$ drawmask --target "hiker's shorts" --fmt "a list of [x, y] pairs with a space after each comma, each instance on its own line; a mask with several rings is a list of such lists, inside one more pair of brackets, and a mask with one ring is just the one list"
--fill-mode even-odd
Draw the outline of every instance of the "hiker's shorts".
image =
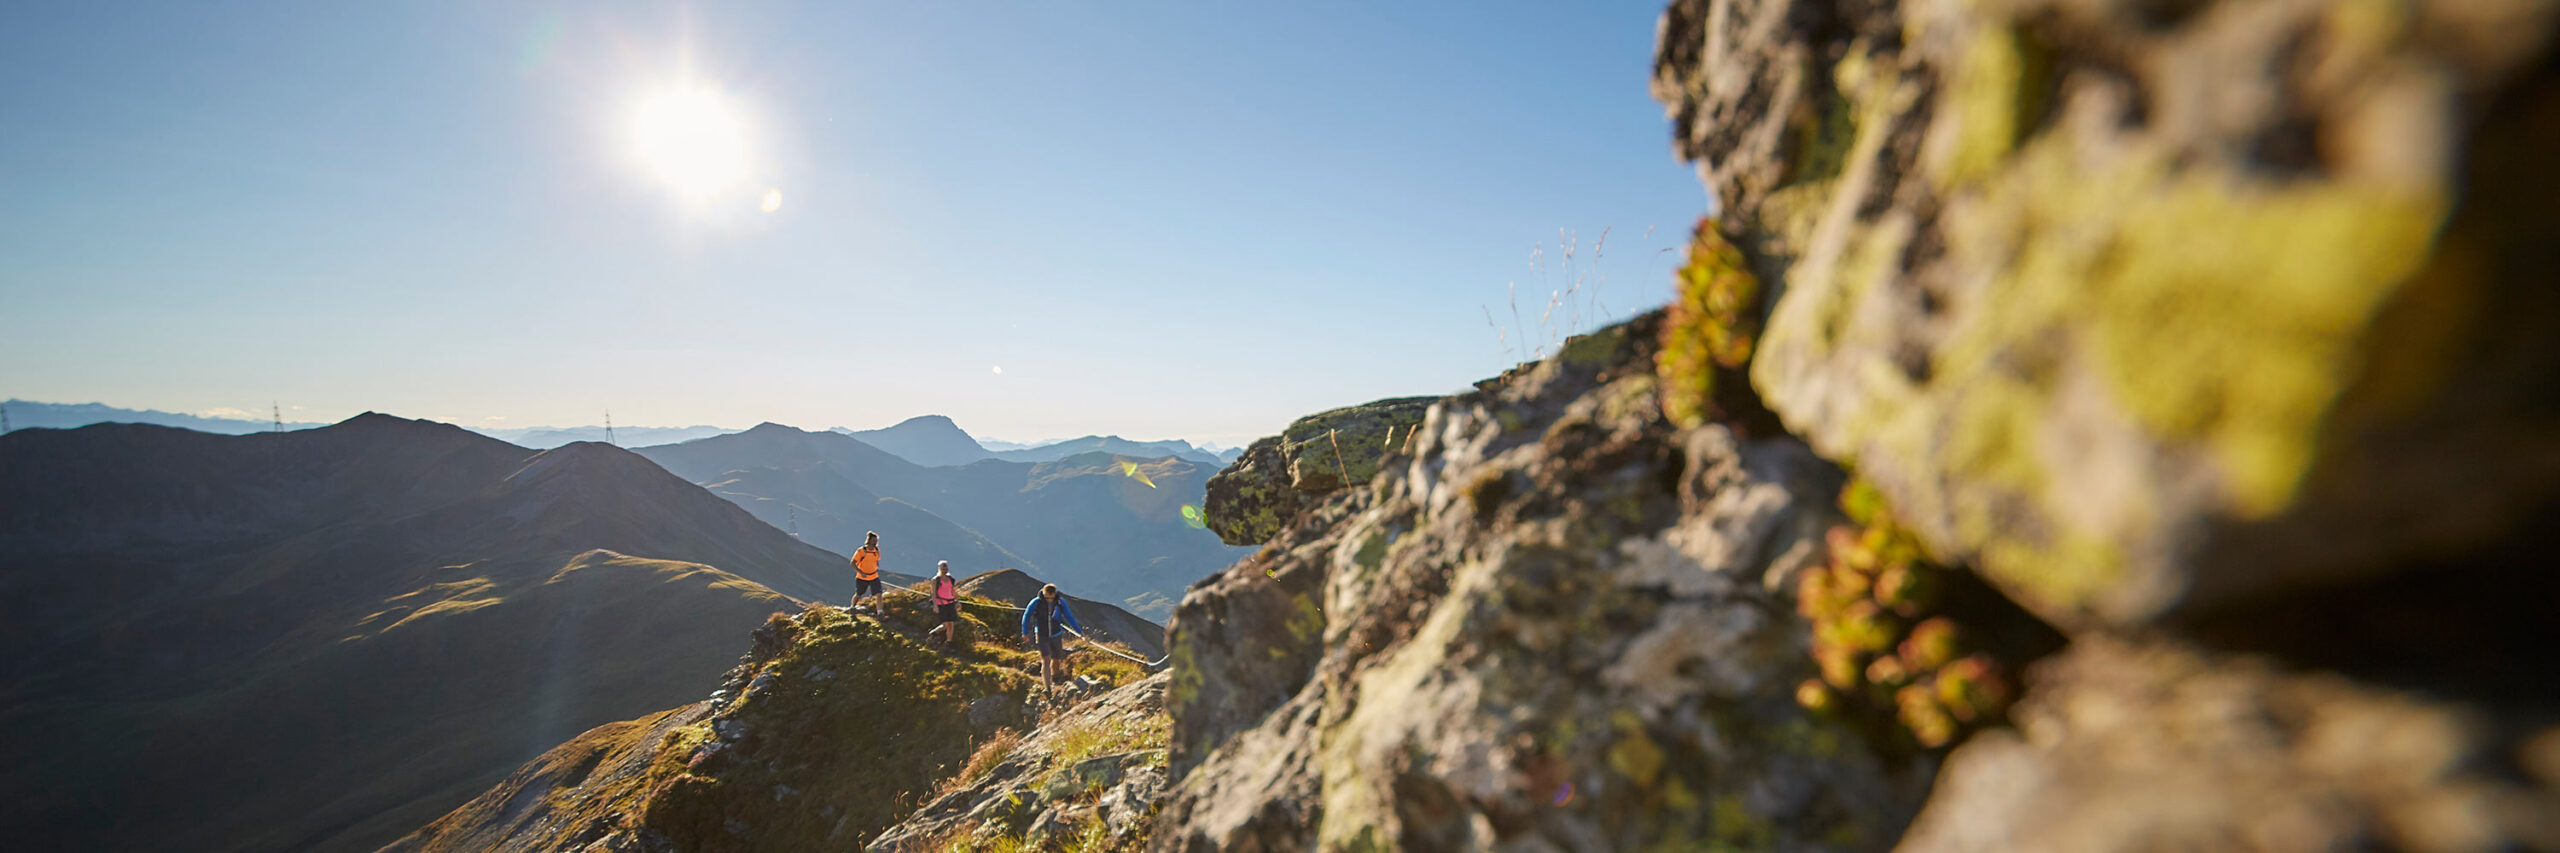
[[1044, 658], [1064, 658], [1063, 635], [1053, 634], [1039, 639], [1039, 648]]
[[860, 597], [866, 595], [878, 596], [883, 594], [883, 582], [881, 578], [863, 579], [857, 578], [856, 583], [855, 596]]
[[958, 621], [958, 608], [956, 603], [938, 604], [935, 610], [940, 622], [949, 623]]

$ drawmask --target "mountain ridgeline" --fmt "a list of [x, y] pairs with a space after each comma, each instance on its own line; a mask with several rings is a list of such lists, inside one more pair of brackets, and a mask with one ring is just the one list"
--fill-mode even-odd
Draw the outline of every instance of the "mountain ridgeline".
[[[737, 655], [737, 638], [778, 612], [851, 597], [853, 576], [843, 556], [809, 544], [633, 452], [588, 442], [536, 452], [451, 426], [369, 413], [326, 428], [232, 436], [132, 423], [21, 430], [0, 437], [0, 621], [13, 652], [0, 667], [0, 755], [21, 771], [0, 782], [0, 835], [35, 849], [370, 850], [443, 814], [529, 759], [587, 729], [700, 699]], [[827, 470], [757, 468], [729, 485], [799, 483], [801, 500], [869, 502], [868, 522], [913, 548], [942, 532], [956, 563], [1027, 566], [991, 543], [899, 500], [873, 497]], [[979, 642], [1010, 647], [1013, 624], [1004, 604], [1028, 599], [1042, 580], [1018, 570], [988, 570], [964, 581]], [[1162, 628], [1108, 603], [1078, 599], [1089, 634], [1150, 658], [1162, 655]], [[919, 595], [900, 593], [898, 619], [929, 619]], [[828, 435], [853, 454], [883, 453]], [[891, 571], [892, 584], [916, 585], [922, 577]]]
[[1027, 446], [998, 442], [994, 450], [962, 429], [947, 417], [938, 415], [917, 416], [885, 428], [859, 431], [839, 428], [831, 431], [847, 435], [912, 462], [929, 467], [966, 465], [986, 458], [1020, 462], [1046, 462], [1081, 453], [1100, 452], [1143, 458], [1171, 456], [1216, 468], [1232, 460], [1239, 451], [1211, 452], [1182, 440], [1138, 441], [1115, 436], [1087, 436]]
[[1037, 463], [982, 459], [962, 466], [925, 467], [846, 434], [806, 431], [769, 423], [740, 433], [639, 449], [638, 453], [818, 545], [846, 552], [859, 545], [865, 531], [882, 534], [886, 568], [913, 574], [930, 574], [936, 560], [950, 560], [961, 576], [1002, 568], [1023, 568], [1093, 599], [1168, 606], [1191, 581], [1231, 563], [1249, 550], [1228, 545], [1187, 521], [1180, 508], [1200, 502], [1212, 467], [1175, 457], [1135, 458], [1090, 451]]
[[0, 752], [16, 769], [0, 787], [10, 807], [0, 834], [33, 849], [367, 850], [443, 811], [527, 757], [581, 730], [694, 698], [735, 656], [734, 638], [795, 599], [840, 599], [852, 591], [843, 558], [798, 541], [631, 453], [591, 442], [536, 452], [441, 424], [368, 414], [322, 429], [229, 437], [141, 424], [14, 432], [0, 438], [0, 614], [12, 651], [0, 673]]

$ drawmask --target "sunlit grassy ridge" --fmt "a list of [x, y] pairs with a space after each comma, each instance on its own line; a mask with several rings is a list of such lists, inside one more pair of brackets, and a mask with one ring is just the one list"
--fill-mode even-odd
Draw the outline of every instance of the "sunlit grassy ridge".
[[[907, 815], [973, 764], [1001, 760], [1034, 722], [1026, 701], [1037, 692], [1036, 653], [1014, 643], [1018, 610], [983, 599], [963, 599], [959, 642], [948, 649], [924, 641], [936, 621], [923, 593], [893, 589], [876, 616], [818, 604], [796, 615], [774, 614], [756, 634], [748, 660], [730, 674], [727, 703], [704, 702], [586, 732], [530, 763], [504, 782], [392, 848], [411, 851], [575, 849], [617, 833], [664, 838], [689, 851], [819, 850], [861, 843]], [[1162, 741], [1161, 727], [1127, 724], [1064, 734], [1082, 757], [1120, 745]], [[1142, 667], [1108, 655], [1086, 652], [1076, 661], [1079, 671], [1115, 685], [1143, 676]]]

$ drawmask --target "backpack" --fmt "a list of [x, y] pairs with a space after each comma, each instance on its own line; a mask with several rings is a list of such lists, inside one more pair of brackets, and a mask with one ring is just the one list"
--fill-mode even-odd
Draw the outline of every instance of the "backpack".
[[936, 605], [957, 604], [956, 580], [948, 577], [941, 577], [936, 580], [933, 596], [933, 600]]
[[1045, 639], [1050, 636], [1062, 634], [1054, 608], [1044, 599], [1035, 595], [1026, 610], [1039, 636]]

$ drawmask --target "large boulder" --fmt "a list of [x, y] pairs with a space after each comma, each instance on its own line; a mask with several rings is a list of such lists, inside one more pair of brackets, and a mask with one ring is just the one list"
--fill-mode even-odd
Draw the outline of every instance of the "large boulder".
[[1383, 461], [1407, 443], [1434, 397], [1388, 398], [1296, 419], [1279, 435], [1258, 439], [1240, 457], [1208, 482], [1204, 506], [1208, 526], [1230, 545], [1263, 544], [1327, 494], [1349, 485], [1366, 483], [1376, 476]]
[[[1321, 636], [1312, 670], [1291, 690], [1268, 685], [1250, 645], [1215, 660], [1192, 659], [1175, 677], [1176, 754], [1207, 749], [1177, 780], [1155, 831], [1155, 849], [1629, 849], [1723, 844], [1756, 849], [1871, 848], [1891, 841], [1916, 811], [1934, 765], [1926, 756], [1889, 758], [1858, 731], [1799, 709], [1791, 687], [1812, 673], [1803, 624], [1771, 587], [1819, 558], [1840, 472], [1785, 436], [1742, 439], [1722, 425], [1679, 430], [1662, 417], [1652, 367], [1659, 314], [1571, 342], [1559, 356], [1431, 408], [1407, 457], [1383, 471], [1368, 494], [1338, 496], [1251, 562], [1194, 591], [1170, 628], [1177, 657], [1258, 585], [1262, 623], [1292, 608], [1311, 580]], [[1200, 685], [1256, 684], [1249, 700], [1183, 701], [1184, 679]], [[1214, 726], [1189, 719], [1201, 707], [1213, 707]], [[1304, 655], [1303, 644], [1281, 643], [1274, 654]]]
[[1342, 522], [1368, 501], [1366, 492], [1354, 492], [1307, 515], [1258, 553], [1196, 584], [1177, 608], [1168, 630], [1172, 681], [1168, 703], [1173, 719], [1169, 764], [1177, 778], [1197, 765], [1208, 753], [1232, 737], [1261, 723], [1266, 714], [1304, 689], [1322, 652], [1326, 622], [1323, 603], [1330, 553], [1342, 544]]
[[1673, 116], [1677, 141], [1721, 204], [1719, 225], [1769, 304], [1749, 378], [1791, 430], [1877, 484], [1936, 553], [1973, 563], [2021, 602], [2056, 622], [2147, 625], [2173, 614], [2373, 575], [2409, 558], [2493, 540], [2560, 488], [2560, 294], [2560, 240], [2548, 239], [2560, 215], [2560, 74], [2553, 70], [2549, 0], [2412, 3], [2389, 0], [1912, 0], [1864, 3], [1678, 0], [1662, 20], [1654, 90]]

